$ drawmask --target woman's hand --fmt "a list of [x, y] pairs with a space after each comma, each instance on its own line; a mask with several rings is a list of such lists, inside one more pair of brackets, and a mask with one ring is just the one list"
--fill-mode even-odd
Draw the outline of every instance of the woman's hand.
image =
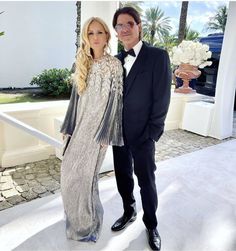
[[102, 148], [108, 147], [108, 145], [102, 144], [101, 145]]
[[62, 136], [63, 142], [66, 138], [67, 137], [72, 137], [68, 134], [62, 134]]

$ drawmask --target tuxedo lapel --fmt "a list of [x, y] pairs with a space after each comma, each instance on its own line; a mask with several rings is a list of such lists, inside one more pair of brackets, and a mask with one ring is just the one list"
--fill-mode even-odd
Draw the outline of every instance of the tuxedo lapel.
[[125, 79], [125, 83], [124, 84], [125, 86], [124, 91], [124, 95], [127, 95], [134, 81], [136, 76], [142, 69], [144, 65], [145, 59], [147, 55], [147, 47], [144, 42], [142, 46], [142, 47], [128, 75]]
[[121, 53], [118, 54], [114, 56], [119, 59], [121, 61], [122, 65], [124, 64], [123, 60], [122, 55]]

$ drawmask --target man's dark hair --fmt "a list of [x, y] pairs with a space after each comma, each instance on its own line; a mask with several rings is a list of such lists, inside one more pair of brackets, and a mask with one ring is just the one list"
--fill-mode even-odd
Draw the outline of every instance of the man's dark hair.
[[131, 16], [132, 16], [136, 23], [137, 24], [141, 23], [141, 20], [140, 15], [137, 10], [132, 7], [125, 7], [118, 9], [115, 13], [114, 15], [112, 25], [113, 23], [113, 27], [114, 29], [117, 23], [118, 16], [122, 14], [127, 14]]

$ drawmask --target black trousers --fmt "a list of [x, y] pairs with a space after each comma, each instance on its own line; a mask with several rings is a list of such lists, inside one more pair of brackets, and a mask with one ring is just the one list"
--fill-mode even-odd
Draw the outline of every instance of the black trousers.
[[155, 142], [149, 138], [145, 142], [138, 146], [130, 146], [126, 145], [121, 147], [113, 146], [113, 150], [114, 166], [118, 190], [122, 198], [123, 202], [124, 214], [131, 215], [136, 209], [135, 203], [135, 199], [133, 195], [134, 184], [133, 175], [133, 170], [137, 177], [140, 190], [141, 197], [143, 210], [144, 211], [143, 220], [146, 228], [151, 229], [156, 228], [157, 224], [156, 211], [158, 203], [156, 187], [155, 180], [155, 175], [154, 173], [156, 169], [155, 160]]

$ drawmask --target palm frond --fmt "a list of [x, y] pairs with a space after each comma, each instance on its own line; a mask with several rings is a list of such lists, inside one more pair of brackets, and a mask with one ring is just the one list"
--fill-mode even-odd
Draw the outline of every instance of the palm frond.
[[150, 8], [145, 11], [145, 14], [143, 18], [143, 32], [144, 40], [153, 45], [156, 44], [156, 40], [163, 41], [163, 36], [165, 36], [169, 33], [172, 28], [170, 25], [170, 18], [164, 16], [164, 12], [157, 6], [156, 8]]
[[212, 16], [209, 20], [205, 28], [207, 30], [211, 30], [218, 31], [216, 30], [223, 32], [224, 34], [227, 18], [227, 7], [225, 6], [219, 6], [217, 12], [213, 17]]

